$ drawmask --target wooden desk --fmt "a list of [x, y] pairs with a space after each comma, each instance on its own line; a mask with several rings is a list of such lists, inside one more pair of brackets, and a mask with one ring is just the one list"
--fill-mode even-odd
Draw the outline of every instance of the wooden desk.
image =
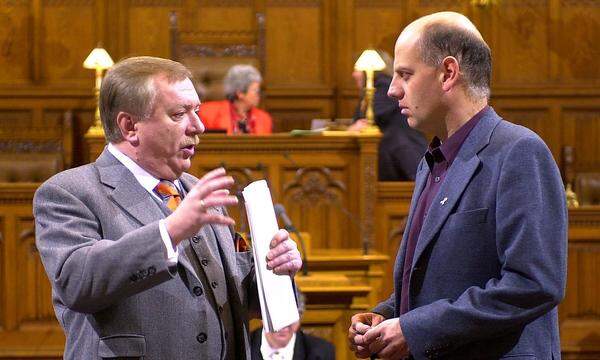
[[559, 308], [561, 342], [564, 359], [600, 359], [600, 206], [589, 206], [569, 210], [568, 278], [567, 283], [566, 296]]
[[[306, 297], [306, 311], [301, 319], [303, 331], [327, 339], [336, 346], [336, 359], [354, 359], [348, 347], [347, 338], [347, 330], [350, 325], [350, 319], [355, 313], [367, 311], [378, 303], [377, 295], [384, 275], [385, 264], [388, 260], [387, 256], [376, 253], [362, 256], [362, 251], [358, 249], [316, 250], [308, 255], [309, 272], [308, 276], [296, 275], [295, 280], [297, 285]], [[260, 322], [254, 321], [251, 328], [256, 328]]]
[[[327, 248], [361, 248], [365, 244], [374, 245], [374, 226], [375, 204], [377, 189], [377, 153], [379, 136], [350, 135], [346, 136], [318, 136], [292, 137], [287, 134], [275, 134], [271, 136], [229, 136], [208, 134], [202, 135], [189, 173], [199, 176], [216, 167], [224, 166], [236, 181], [236, 190], [240, 190], [252, 181], [265, 178], [269, 181], [274, 202], [283, 203], [296, 227], [312, 235], [314, 249]], [[86, 137], [90, 159], [95, 159], [104, 147], [104, 138]], [[237, 222], [239, 231], [247, 231], [244, 218], [238, 209], [232, 208], [230, 212]]]

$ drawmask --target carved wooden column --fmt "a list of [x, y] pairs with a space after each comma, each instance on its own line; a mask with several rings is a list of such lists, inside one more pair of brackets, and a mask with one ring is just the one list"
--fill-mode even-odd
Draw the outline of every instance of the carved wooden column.
[[375, 229], [374, 224], [375, 206], [377, 195], [378, 167], [378, 147], [381, 136], [380, 134], [370, 134], [368, 135], [362, 135], [358, 137], [359, 147], [359, 164], [360, 168], [359, 183], [360, 221], [362, 225], [361, 236], [363, 251], [366, 255], [375, 242]]

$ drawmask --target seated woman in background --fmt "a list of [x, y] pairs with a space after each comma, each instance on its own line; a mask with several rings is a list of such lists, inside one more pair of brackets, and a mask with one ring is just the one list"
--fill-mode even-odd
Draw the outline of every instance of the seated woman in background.
[[266, 112], [257, 108], [260, 101], [260, 86], [263, 79], [257, 69], [250, 65], [236, 65], [230, 68], [224, 79], [224, 89], [226, 100], [218, 101], [212, 101], [201, 104], [199, 114], [200, 118], [208, 131], [215, 130], [226, 130], [227, 134], [270, 134], [272, 131], [272, 120], [270, 115]]

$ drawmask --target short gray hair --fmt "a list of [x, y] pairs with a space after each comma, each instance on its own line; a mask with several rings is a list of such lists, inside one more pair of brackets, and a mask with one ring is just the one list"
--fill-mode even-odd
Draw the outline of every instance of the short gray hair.
[[261, 75], [257, 69], [250, 65], [233, 65], [228, 71], [223, 81], [224, 92], [225, 96], [228, 100], [233, 101], [237, 99], [237, 92], [246, 93], [250, 85], [255, 82], [261, 83], [262, 79]]
[[153, 79], [158, 76], [164, 76], [168, 82], [181, 81], [192, 77], [188, 69], [180, 63], [171, 60], [154, 57], [144, 56], [128, 58], [120, 61], [109, 70], [101, 85], [99, 100], [100, 115], [106, 138], [110, 143], [118, 143], [124, 140], [116, 120], [118, 113], [122, 111], [139, 117], [143, 119], [151, 115], [156, 97], [156, 91]]
[[464, 76], [468, 92], [475, 98], [489, 98], [490, 94], [490, 85], [492, 68], [491, 51], [485, 41], [469, 30], [452, 24], [439, 22], [426, 25], [423, 29], [419, 40], [421, 59], [424, 63], [430, 66], [439, 66], [446, 56], [451, 56], [457, 59], [461, 72]]

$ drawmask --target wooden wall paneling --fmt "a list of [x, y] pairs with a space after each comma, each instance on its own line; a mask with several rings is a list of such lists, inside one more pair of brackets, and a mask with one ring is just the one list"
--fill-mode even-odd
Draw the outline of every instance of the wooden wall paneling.
[[40, 125], [41, 128], [45, 129], [44, 135], [51, 139], [58, 139], [62, 138], [63, 131], [62, 126], [63, 126], [62, 122], [65, 110], [59, 109], [43, 109], [42, 118], [42, 122]]
[[[72, 165], [81, 165], [85, 159], [83, 136], [93, 121], [94, 103], [93, 98], [84, 96], [80, 97], [76, 96], [72, 97], [62, 96], [60, 94], [55, 97], [13, 97], [0, 95], [0, 140], [30, 140], [34, 143], [41, 141], [48, 142], [55, 141], [59, 144], [63, 139], [62, 118], [67, 110], [73, 111]], [[70, 157], [65, 154], [65, 158]]]
[[17, 315], [19, 324], [19, 328], [24, 329], [47, 324], [55, 328], [56, 326], [56, 320], [52, 304], [51, 287], [44, 269], [40, 260], [39, 256], [35, 243], [35, 227], [32, 215], [28, 214], [16, 218], [16, 228], [18, 236], [18, 241], [16, 250], [17, 268], [18, 269], [15, 296], [19, 301]]
[[15, 207], [10, 205], [11, 199], [3, 200], [5, 201], [0, 202], [0, 206], [2, 210], [3, 217], [6, 224], [4, 236], [8, 239], [4, 243], [4, 253], [8, 255], [3, 259], [2, 268], [2, 272], [7, 275], [5, 276], [2, 292], [5, 298], [6, 307], [3, 309], [5, 318], [4, 330], [17, 330], [19, 326], [18, 291], [18, 260], [16, 256], [18, 245], [15, 240], [18, 236], [18, 220], [20, 214], [16, 211]]
[[5, 216], [0, 214], [0, 332], [4, 330], [5, 326], [5, 314], [3, 310], [7, 308], [7, 290], [6, 292], [7, 286], [7, 273], [4, 265], [6, 261], [5, 252], [4, 250], [6, 242], [5, 241], [6, 232], [5, 223]]
[[422, 16], [441, 11], [456, 11], [472, 18], [475, 7], [471, 4], [471, 0], [406, 0], [407, 15], [405, 25], [414, 20]]
[[42, 9], [41, 0], [33, 0], [32, 3], [31, 15], [32, 19], [32, 37], [30, 38], [31, 44], [31, 51], [32, 57], [30, 65], [31, 73], [31, 77], [34, 84], [39, 84], [42, 76], [42, 43], [43, 39], [42, 18]]
[[126, 16], [122, 19], [126, 36], [126, 43], [122, 57], [137, 56], [156, 56], [165, 58], [169, 58], [170, 54], [169, 27], [169, 13], [177, 10], [181, 10], [182, 0], [129, 0], [126, 6]]
[[195, 25], [193, 30], [205, 32], [244, 32], [256, 30], [255, 10], [252, 1], [247, 0], [227, 1], [208, 1], [198, 0], [197, 6], [194, 10], [195, 15], [193, 20]]
[[335, 74], [335, 100], [334, 111], [337, 117], [344, 117], [345, 110], [343, 101], [344, 97], [343, 93], [345, 88], [352, 86], [348, 73], [352, 71], [354, 64], [352, 59], [353, 47], [353, 39], [354, 25], [352, 19], [352, 15], [354, 11], [354, 4], [350, 1], [336, 1], [336, 14], [335, 21], [331, 23], [334, 27], [334, 45], [331, 47], [334, 52], [335, 56], [333, 60], [333, 71]]
[[84, 69], [82, 64], [92, 48], [96, 45], [96, 39], [98, 39], [96, 24], [97, 20], [96, 13], [96, 1], [90, 0], [67, 1], [63, 0], [44, 0], [42, 4], [41, 31], [41, 82], [56, 87], [89, 87], [91, 83], [90, 78], [90, 70]]
[[565, 106], [562, 110], [562, 121], [570, 127], [568, 133], [570, 136], [564, 145], [570, 145], [575, 147], [575, 168], [577, 172], [597, 172], [600, 168], [600, 147], [598, 140], [600, 137], [600, 106], [597, 105], [592, 107], [575, 107]]
[[3, 184], [0, 193], [0, 231], [2, 231], [0, 266], [0, 305], [0, 357], [17, 358], [31, 357], [44, 358], [57, 358], [62, 352], [64, 337], [54, 314], [51, 299], [51, 287], [35, 247], [33, 218], [32, 213], [32, 200], [34, 192], [39, 184], [32, 183], [22, 184]]
[[548, 84], [551, 79], [551, 67], [550, 50], [548, 46], [552, 24], [550, 23], [549, 0], [506, 0], [480, 11], [489, 15], [491, 33], [483, 35], [491, 48], [493, 59], [493, 82], [495, 87], [503, 86], [516, 87], [523, 87], [540, 86]]
[[394, 1], [374, 1], [356, 0], [353, 16], [354, 42], [353, 52], [351, 60], [351, 66], [348, 70], [344, 84], [355, 87], [354, 82], [350, 75], [353, 70], [353, 65], [364, 49], [369, 48], [381, 49], [393, 56], [395, 42], [401, 31], [406, 17], [404, 7], [402, 2]]
[[507, 120], [523, 125], [538, 133], [550, 148], [557, 163], [562, 164], [562, 146], [572, 146], [575, 150], [575, 171], [597, 171], [600, 167], [600, 148], [597, 143], [597, 139], [600, 135], [599, 131], [600, 109], [598, 105], [600, 98], [596, 96], [569, 96], [563, 95], [549, 96], [543, 95], [539, 96], [527, 95], [520, 96], [503, 93], [496, 97], [492, 91], [492, 104], [497, 112]]
[[2, 0], [0, 3], [0, 36], [0, 87], [11, 86], [22, 86], [30, 84], [32, 79], [31, 68], [32, 63], [31, 40], [33, 36], [32, 31], [33, 30], [30, 13], [31, 6], [31, 2], [26, 0], [14, 1]]
[[338, 106], [337, 113], [339, 118], [351, 118], [359, 100], [360, 91], [351, 75], [354, 69], [354, 64], [364, 49], [371, 48], [378, 49], [388, 52], [393, 58], [395, 42], [406, 20], [406, 2], [381, 0], [377, 1], [357, 0], [351, 6], [347, 21], [348, 35], [348, 49], [344, 54], [344, 58], [339, 67], [344, 71], [339, 73], [340, 94], [338, 96]]
[[553, 121], [551, 108], [549, 104], [542, 101], [521, 101], [512, 99], [503, 101], [494, 101], [495, 109], [501, 117], [511, 122], [524, 126], [537, 133], [546, 143], [549, 147], [557, 161], [560, 161], [561, 151], [561, 129], [560, 124]]
[[20, 129], [18, 128], [24, 129], [33, 127], [33, 116], [34, 110], [25, 108], [4, 107], [0, 109], [0, 136], [3, 138], [9, 138], [14, 128]]
[[4, 322], [3, 327], [5, 331], [9, 331], [17, 329], [18, 325], [17, 314], [17, 306], [18, 300], [16, 296], [16, 288], [17, 284], [16, 280], [17, 276], [16, 271], [16, 259], [13, 255], [16, 251], [16, 244], [10, 240], [16, 238], [15, 219], [15, 215], [11, 214], [5, 214], [4, 217], [5, 227], [5, 231], [4, 235], [6, 239], [3, 245], [3, 251], [5, 255], [3, 264], [2, 265], [2, 272], [5, 274], [2, 292], [4, 299], [5, 308], [2, 309], [4, 317]]
[[549, 43], [553, 47], [549, 50], [557, 53], [560, 64], [557, 76], [561, 83], [583, 87], [600, 85], [600, 69], [597, 65], [597, 61], [600, 56], [600, 44], [598, 40], [600, 36], [600, 2], [596, 0], [554, 0], [558, 2], [560, 18], [556, 25], [558, 42]]
[[329, 82], [330, 74], [327, 64], [329, 48], [327, 48], [328, 24], [329, 19], [325, 18], [327, 0], [268, 0], [266, 4], [266, 56], [267, 60], [265, 78], [268, 87], [304, 87], [309, 88], [321, 85], [325, 85]]

